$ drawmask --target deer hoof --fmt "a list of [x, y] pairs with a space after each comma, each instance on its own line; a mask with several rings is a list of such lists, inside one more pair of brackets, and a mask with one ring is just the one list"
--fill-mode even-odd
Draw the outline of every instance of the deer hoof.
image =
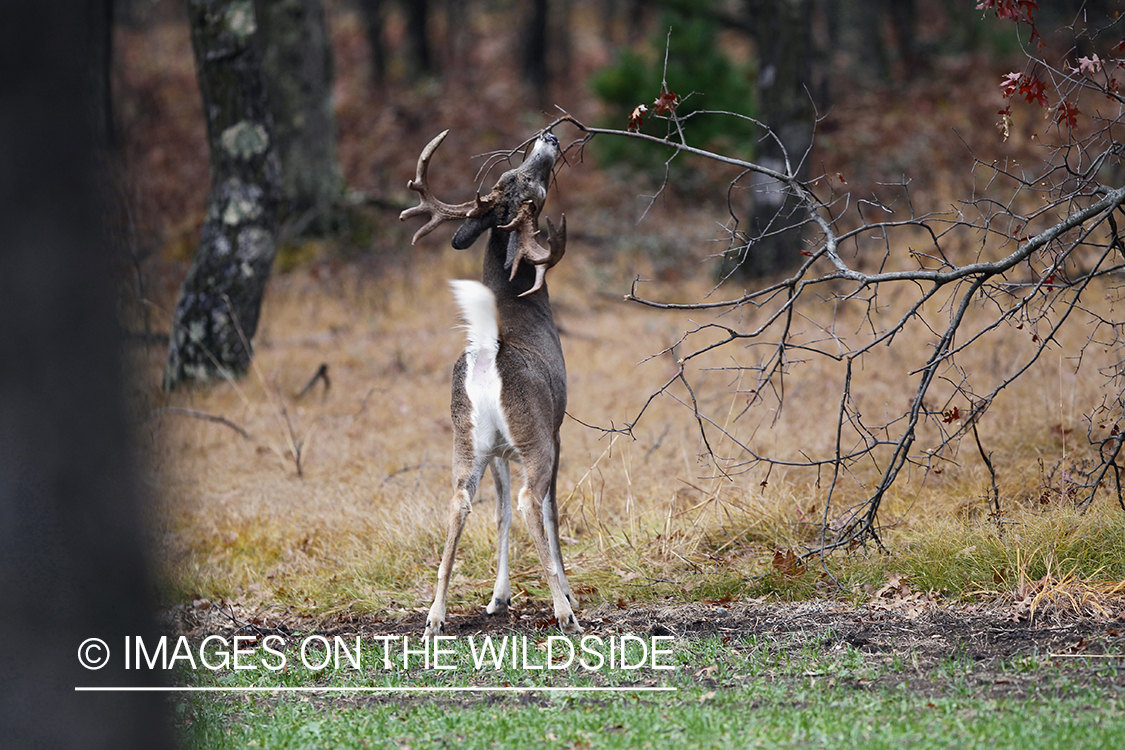
[[496, 597], [486, 606], [486, 612], [488, 615], [503, 614], [507, 614], [510, 604], [510, 599], [501, 600], [500, 598]]
[[428, 620], [424, 631], [423, 638], [427, 640], [435, 636], [444, 635], [445, 627], [445, 622], [442, 620]]
[[572, 613], [562, 618], [557, 618], [559, 625], [561, 631], [567, 634], [578, 634], [584, 631], [583, 629], [579, 624], [575, 615]]

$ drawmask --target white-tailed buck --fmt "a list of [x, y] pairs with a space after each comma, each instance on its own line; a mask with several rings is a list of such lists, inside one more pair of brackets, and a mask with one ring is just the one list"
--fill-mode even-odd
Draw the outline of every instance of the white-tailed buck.
[[560, 150], [556, 136], [542, 133], [521, 165], [504, 173], [488, 195], [454, 206], [434, 199], [426, 183], [429, 162], [448, 130], [429, 142], [418, 159], [416, 177], [407, 186], [421, 195], [420, 205], [402, 212], [400, 219], [429, 214], [430, 220], [413, 236], [414, 243], [446, 220], [464, 221], [451, 240], [454, 248], [467, 249], [486, 229], [490, 231], [483, 267], [483, 283], [459, 280], [451, 285], [467, 329], [468, 345], [454, 367], [451, 412], [454, 431], [453, 482], [444, 552], [439, 567], [435, 599], [428, 613], [425, 637], [444, 633], [446, 599], [456, 548], [486, 466], [490, 466], [497, 493], [498, 571], [492, 597], [485, 610], [490, 614], [506, 613], [511, 599], [508, 559], [511, 509], [509, 460], [523, 464], [523, 485], [518, 494], [518, 507], [526, 522], [552, 593], [555, 617], [564, 632], [581, 631], [572, 607], [573, 599], [563, 566], [559, 542], [556, 485], [560, 447], [560, 431], [567, 400], [565, 364], [544, 281], [546, 270], [557, 263], [565, 251], [565, 216], [557, 231], [548, 219], [548, 251], [537, 244], [538, 220]]

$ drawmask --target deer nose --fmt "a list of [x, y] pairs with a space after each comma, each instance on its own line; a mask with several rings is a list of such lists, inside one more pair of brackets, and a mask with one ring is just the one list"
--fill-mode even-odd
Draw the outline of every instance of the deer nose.
[[544, 140], [558, 149], [559, 143], [558, 138], [554, 134], [549, 132], [546, 132], [540, 135], [540, 139]]

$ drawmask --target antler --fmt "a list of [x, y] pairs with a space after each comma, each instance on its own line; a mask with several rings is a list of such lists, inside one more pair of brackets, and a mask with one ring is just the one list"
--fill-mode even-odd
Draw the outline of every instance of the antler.
[[565, 253], [566, 235], [565, 215], [561, 216], [560, 226], [557, 230], [550, 220], [546, 218], [548, 229], [548, 251], [541, 247], [535, 238], [539, 233], [537, 222], [539, 210], [530, 199], [521, 205], [516, 217], [512, 222], [496, 227], [504, 231], [517, 231], [517, 251], [512, 263], [510, 279], [514, 279], [521, 259], [525, 259], [536, 267], [535, 281], [531, 288], [518, 296], [526, 296], [540, 289], [544, 283], [546, 270], [558, 263]]
[[491, 208], [495, 200], [496, 190], [483, 198], [478, 194], [474, 200], [459, 204], [447, 204], [435, 198], [429, 190], [427, 176], [430, 159], [450, 131], [446, 129], [428, 143], [420, 155], [417, 163], [415, 180], [408, 180], [407, 188], [420, 194], [420, 205], [405, 210], [400, 213], [400, 221], [419, 215], [427, 214], [432, 218], [413, 235], [412, 245], [435, 229], [438, 225], [446, 221], [463, 219], [481, 216]]

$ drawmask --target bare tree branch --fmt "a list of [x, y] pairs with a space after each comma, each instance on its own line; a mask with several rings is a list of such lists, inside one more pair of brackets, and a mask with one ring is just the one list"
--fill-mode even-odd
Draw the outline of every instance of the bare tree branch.
[[[906, 470], [926, 472], [955, 458], [959, 442], [971, 433], [990, 478], [989, 511], [998, 517], [1002, 508], [996, 470], [977, 430], [995, 399], [1032, 370], [1046, 352], [1078, 349], [1069, 366], [1079, 369], [1090, 352], [1125, 351], [1125, 320], [1088, 301], [1100, 297], [1122, 301], [1125, 252], [1114, 214], [1125, 213], [1125, 147], [1113, 137], [1125, 124], [1125, 102], [1109, 69], [1125, 74], [1125, 58], [1054, 66], [1030, 54], [1026, 76], [1047, 75], [1057, 102], [1043, 106], [1048, 115], [1039, 167], [982, 160], [968, 151], [976, 184], [971, 195], [945, 211], [918, 211], [906, 179], [881, 185], [889, 194], [859, 198], [837, 191], [827, 178], [797, 179], [799, 166], [810, 154], [785, 155], [783, 168], [772, 168], [689, 144], [674, 109], [662, 118], [669, 123], [666, 138], [625, 130], [590, 127], [564, 112], [547, 129], [569, 123], [581, 133], [565, 152], [579, 154], [594, 137], [635, 139], [732, 168], [727, 197], [728, 220], [721, 237], [728, 255], [746, 259], [771, 232], [789, 238], [804, 260], [790, 275], [730, 297], [687, 303], [646, 298], [637, 278], [624, 299], [656, 310], [709, 312], [715, 319], [696, 324], [658, 354], [674, 354], [678, 372], [649, 394], [635, 416], [621, 427], [598, 428], [629, 436], [657, 398], [669, 397], [689, 410], [717, 476], [728, 477], [760, 467], [767, 473], [774, 467], [803, 468], [831, 473], [825, 492], [821, 536], [811, 555], [878, 539], [880, 505]], [[728, 372], [735, 378], [732, 393], [747, 398], [737, 417], [772, 404], [776, 421], [786, 401], [786, 379], [793, 368], [815, 361], [824, 362], [841, 379], [830, 445], [801, 447], [800, 455], [767, 455], [701, 406], [697, 380], [707, 373]], [[1084, 413], [1091, 457], [1080, 478], [1071, 472], [1066, 494], [1083, 510], [1112, 477], [1123, 511], [1120, 458], [1125, 437], [1125, 355], [1101, 369], [1106, 381], [1104, 399]], [[925, 354], [906, 364], [900, 404], [886, 403], [882, 419], [865, 418], [855, 385], [866, 357], [911, 340], [926, 343]], [[770, 179], [794, 199], [803, 215], [746, 233], [732, 194], [748, 174]], [[986, 375], [972, 372], [965, 359], [1018, 332], [1032, 339]], [[700, 111], [690, 117], [731, 117], [755, 123], [764, 138], [780, 139], [759, 122], [736, 113]], [[831, 304], [836, 313], [827, 321], [810, 314], [812, 304]], [[861, 501], [842, 490], [845, 477], [863, 492]], [[717, 438], [734, 449], [731, 456], [716, 454]], [[1079, 102], [1093, 114], [1078, 122]]]

